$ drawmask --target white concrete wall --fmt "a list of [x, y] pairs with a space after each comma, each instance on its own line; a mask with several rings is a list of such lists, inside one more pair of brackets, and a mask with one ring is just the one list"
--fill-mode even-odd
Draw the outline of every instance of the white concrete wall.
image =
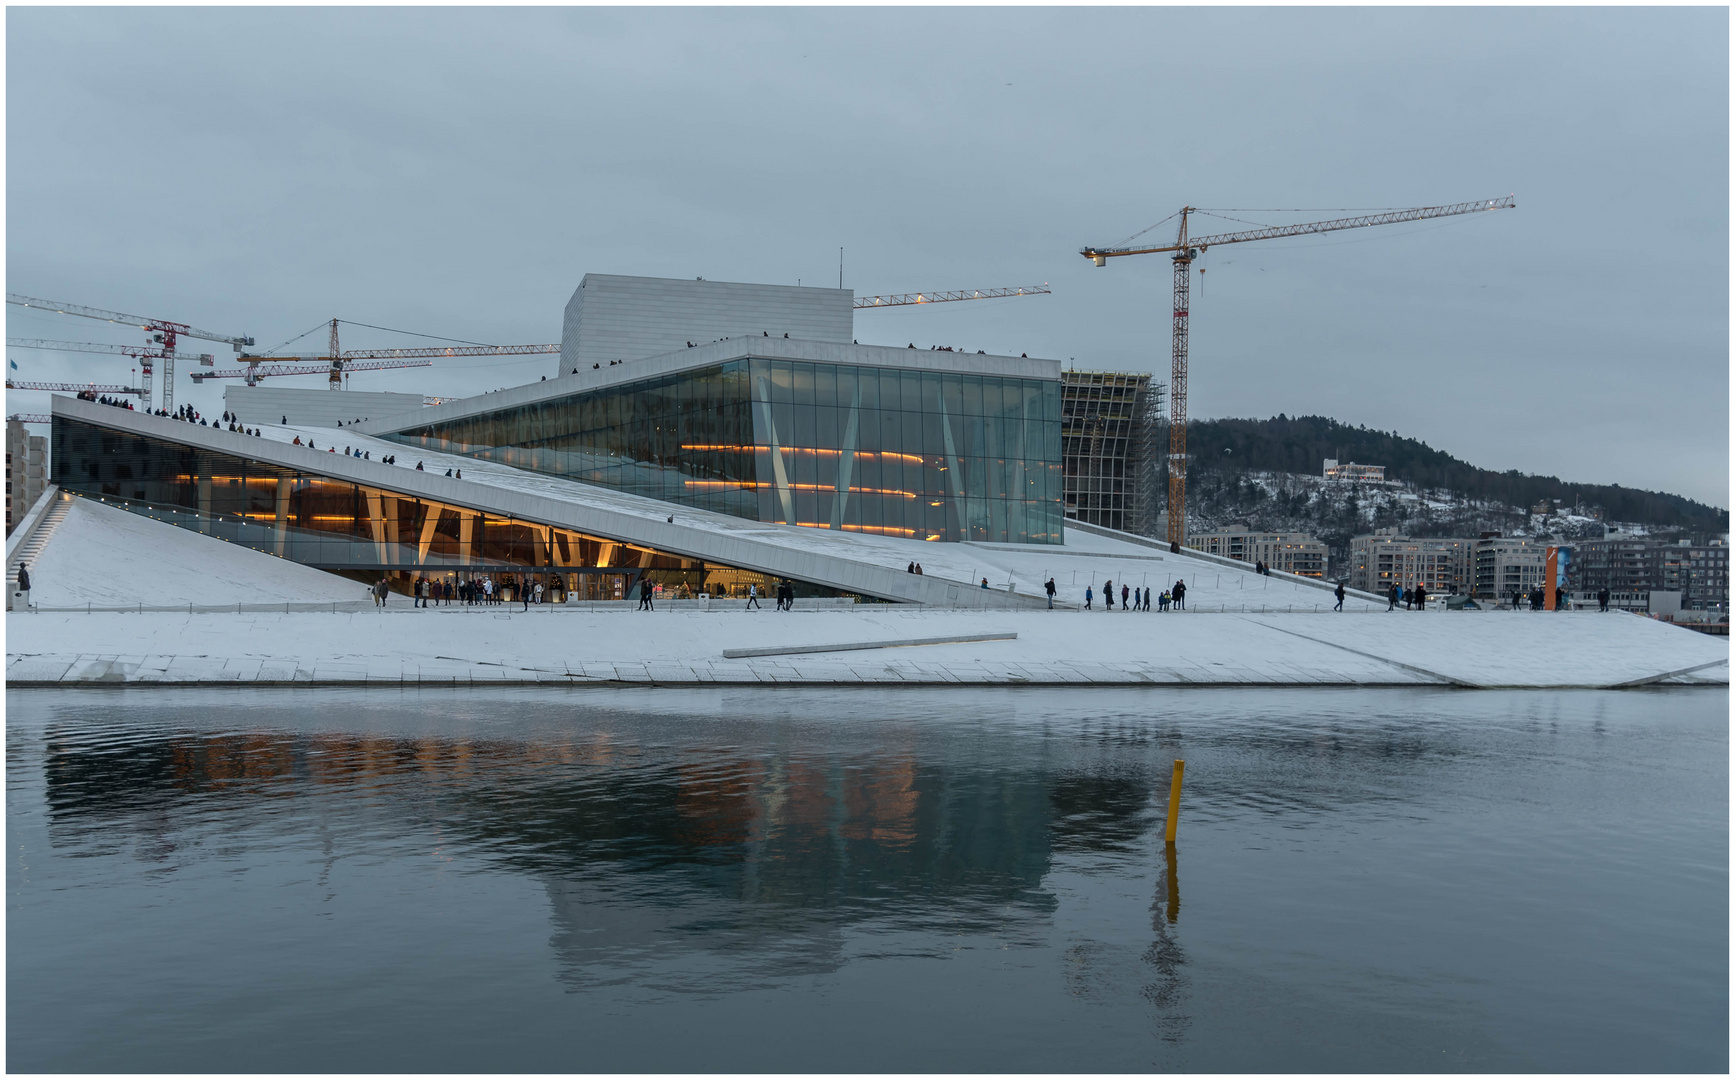
[[689, 341], [702, 345], [721, 338], [748, 335], [839, 342], [853, 340], [853, 294], [852, 290], [609, 275], [587, 274], [565, 309], [560, 362], [552, 375], [567, 375], [618, 359], [630, 361], [683, 349]]
[[423, 408], [423, 395], [406, 393], [342, 391], [266, 386], [231, 385], [225, 388], [225, 409], [239, 416], [244, 426], [278, 424], [286, 417], [290, 425], [334, 427], [340, 422], [346, 426], [357, 420], [379, 421]]

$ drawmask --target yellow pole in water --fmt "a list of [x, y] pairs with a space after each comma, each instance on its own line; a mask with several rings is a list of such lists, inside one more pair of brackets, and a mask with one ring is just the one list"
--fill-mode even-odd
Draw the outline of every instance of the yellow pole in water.
[[1174, 762], [1169, 801], [1165, 840], [1170, 844], [1175, 844], [1184, 766], [1184, 761], [1177, 758]]

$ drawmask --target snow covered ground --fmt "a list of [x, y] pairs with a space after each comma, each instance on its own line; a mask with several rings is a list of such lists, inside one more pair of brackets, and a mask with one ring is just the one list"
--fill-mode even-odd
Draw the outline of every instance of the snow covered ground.
[[42, 608], [98, 606], [163, 605], [355, 601], [364, 598], [365, 587], [349, 579], [149, 519], [88, 499], [76, 498], [31, 568], [32, 604]]
[[[1474, 612], [1281, 614], [948, 610], [876, 603], [839, 611], [744, 611], [737, 602], [708, 611], [567, 610], [551, 607], [415, 608], [396, 596], [391, 611], [336, 614], [16, 613], [9, 615], [8, 683], [190, 683], [235, 682], [425, 684], [525, 682], [589, 683], [1078, 684], [1453, 685], [1467, 687], [1606, 687], [1662, 681], [1728, 686], [1728, 642], [1627, 614]], [[1016, 639], [725, 659], [722, 650], [895, 642], [918, 638], [1016, 633]]]

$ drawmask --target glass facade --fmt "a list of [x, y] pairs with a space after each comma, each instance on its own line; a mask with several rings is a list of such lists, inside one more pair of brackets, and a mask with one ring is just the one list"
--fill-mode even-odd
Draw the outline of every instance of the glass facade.
[[[53, 421], [53, 477], [62, 488], [152, 518], [315, 567], [343, 572], [371, 582], [383, 574], [400, 586], [418, 574], [444, 580], [483, 575], [508, 588], [535, 578], [554, 591], [556, 599], [626, 599], [641, 577], [648, 577], [662, 593], [690, 596], [744, 595], [751, 583], [765, 596], [773, 580], [769, 576], [535, 523], [104, 427], [58, 416]], [[799, 585], [800, 596], [841, 595], [824, 587]]]
[[754, 358], [405, 430], [388, 438], [432, 450], [459, 453], [674, 502], [763, 521], [945, 541], [1060, 543], [1062, 526], [1061, 405], [1057, 381]]

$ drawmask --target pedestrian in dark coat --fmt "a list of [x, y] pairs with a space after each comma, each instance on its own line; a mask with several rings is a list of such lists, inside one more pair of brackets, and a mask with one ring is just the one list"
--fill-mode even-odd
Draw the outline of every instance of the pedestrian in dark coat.
[[1123, 583], [1121, 590], [1121, 610], [1128, 610], [1128, 600], [1130, 592], [1130, 587]]
[[1334, 611], [1342, 611], [1346, 592], [1344, 584], [1340, 580], [1337, 584], [1335, 591], [1336, 603], [1334, 607]]
[[1114, 594], [1112, 584], [1112, 579], [1105, 580], [1103, 595], [1105, 603], [1104, 611], [1112, 611], [1114, 607]]
[[641, 578], [639, 585], [640, 599], [638, 610], [655, 610], [652, 601], [652, 585], [648, 579]]
[[1172, 599], [1172, 605], [1175, 610], [1185, 610], [1185, 605], [1184, 600], [1186, 588], [1183, 580], [1177, 579], [1171, 591]]
[[1608, 611], [1608, 606], [1610, 593], [1608, 589], [1605, 587], [1598, 591], [1599, 610], [1603, 612]]
[[1045, 584], [1044, 588], [1047, 598], [1047, 603], [1048, 609], [1052, 609], [1054, 605], [1054, 599], [1057, 591], [1055, 583], [1051, 576]]
[[1389, 589], [1388, 600], [1388, 611], [1394, 610], [1400, 595], [1399, 587], [1396, 582], [1393, 582]]

